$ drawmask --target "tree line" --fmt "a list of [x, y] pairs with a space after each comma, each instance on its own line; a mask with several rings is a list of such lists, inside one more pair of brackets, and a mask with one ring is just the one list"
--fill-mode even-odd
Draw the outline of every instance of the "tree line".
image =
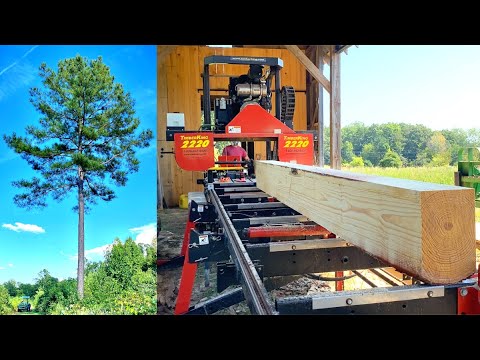
[[[353, 166], [370, 166], [391, 167], [414, 166], [435, 166], [454, 165], [458, 160], [458, 150], [464, 147], [475, 146], [480, 146], [480, 129], [456, 129], [435, 131], [421, 124], [391, 123], [366, 125], [360, 122], [356, 122], [341, 128], [342, 144], [342, 164]], [[324, 149], [325, 163], [330, 164], [330, 143], [329, 138], [330, 128], [324, 127]]]
[[40, 271], [34, 284], [19, 283], [14, 280], [9, 280], [0, 286], [0, 314], [13, 314], [22, 300], [21, 296], [29, 296], [34, 311], [44, 314], [156, 314], [156, 244], [148, 245], [135, 243], [129, 236], [124, 243], [116, 238], [111, 249], [106, 252], [105, 260], [97, 262], [86, 261], [85, 270], [85, 291], [83, 299], [79, 299], [77, 292], [77, 279], [71, 278], [61, 280], [51, 275], [47, 269]]

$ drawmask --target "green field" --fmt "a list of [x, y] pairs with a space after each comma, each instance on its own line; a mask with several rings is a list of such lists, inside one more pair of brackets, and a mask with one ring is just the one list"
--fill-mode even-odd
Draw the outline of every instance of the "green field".
[[452, 166], [432, 167], [416, 167], [394, 168], [368, 167], [350, 167], [342, 166], [342, 170], [375, 175], [414, 180], [443, 184], [452, 185], [454, 184], [454, 172], [456, 171], [456, 167]]

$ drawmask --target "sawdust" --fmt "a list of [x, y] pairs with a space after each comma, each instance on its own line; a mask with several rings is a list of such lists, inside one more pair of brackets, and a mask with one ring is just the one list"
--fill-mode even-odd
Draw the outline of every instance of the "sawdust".
[[311, 279], [306, 277], [303, 277], [292, 282], [277, 289], [271, 291], [272, 295], [276, 298], [291, 296], [296, 296], [309, 295], [314, 294], [320, 292], [328, 292], [332, 291], [330, 285], [323, 281]]

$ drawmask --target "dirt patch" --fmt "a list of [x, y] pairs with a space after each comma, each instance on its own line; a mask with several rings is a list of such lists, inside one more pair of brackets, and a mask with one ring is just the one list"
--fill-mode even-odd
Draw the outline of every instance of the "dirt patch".
[[180, 254], [181, 247], [186, 224], [188, 219], [188, 213], [187, 209], [174, 208], [170, 209], [158, 210], [157, 214], [159, 231], [157, 235], [158, 242], [157, 243], [157, 255], [158, 259], [170, 259]]
[[[188, 212], [184, 209], [176, 208], [170, 209], [158, 210], [157, 216], [158, 220], [157, 247], [157, 259], [162, 260], [170, 260], [180, 255], [184, 232], [187, 221]], [[174, 305], [178, 291], [178, 285], [181, 275], [181, 268], [167, 268], [158, 266], [157, 273], [157, 314], [173, 314]]]

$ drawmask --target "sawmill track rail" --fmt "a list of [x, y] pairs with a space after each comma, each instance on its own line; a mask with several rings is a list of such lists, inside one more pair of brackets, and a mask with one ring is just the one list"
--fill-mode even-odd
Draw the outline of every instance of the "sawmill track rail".
[[228, 240], [227, 245], [233, 260], [240, 274], [242, 286], [245, 292], [245, 296], [252, 313], [260, 315], [271, 315], [275, 314], [274, 307], [270, 301], [267, 293], [251, 259], [247, 252], [232, 223], [218, 196], [214, 190], [208, 190], [208, 195], [217, 208], [219, 217], [224, 229], [228, 236]]

